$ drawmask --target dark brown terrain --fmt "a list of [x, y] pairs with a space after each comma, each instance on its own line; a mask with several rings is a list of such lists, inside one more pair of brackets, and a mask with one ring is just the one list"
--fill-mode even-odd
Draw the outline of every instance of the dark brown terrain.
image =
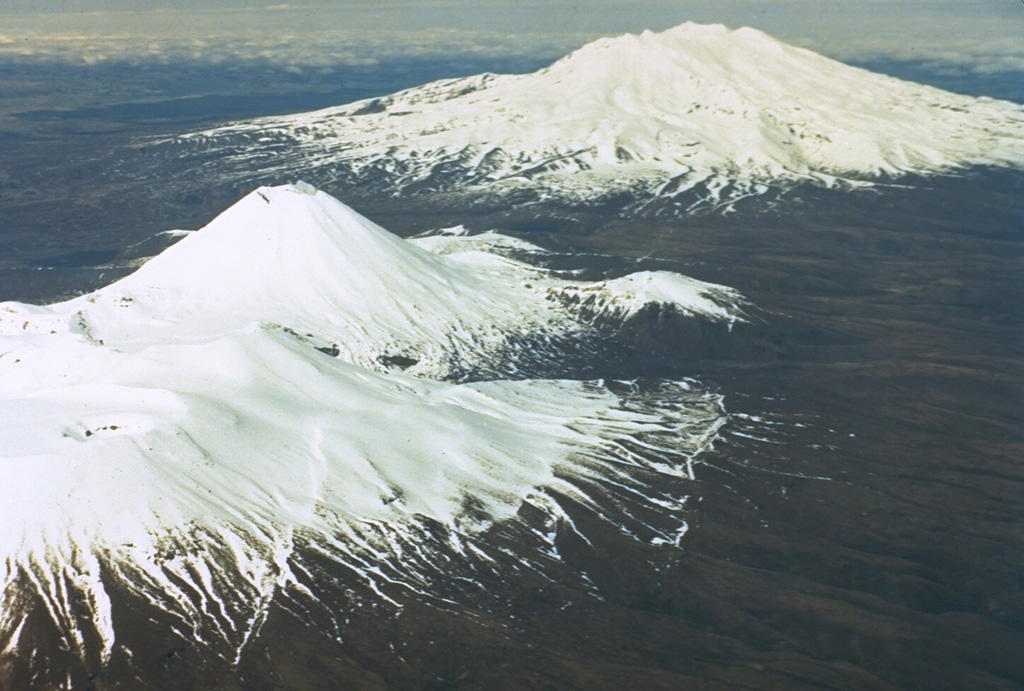
[[568, 586], [512, 576], [492, 585], [506, 604], [502, 609], [409, 607], [397, 618], [357, 617], [342, 646], [303, 632], [284, 614], [272, 619], [242, 665], [243, 688], [321, 688], [684, 689], [1015, 689], [1024, 686], [1024, 369], [1023, 179], [1019, 176], [979, 174], [977, 178], [934, 180], [913, 191], [860, 199], [846, 208], [740, 221], [613, 222], [590, 234], [556, 238], [580, 251], [641, 258], [641, 266], [675, 269], [737, 287], [765, 311], [766, 322], [750, 357], [673, 363], [668, 342], [652, 343], [662, 366], [697, 375], [724, 395], [733, 422], [698, 472], [690, 531], [679, 549], [647, 546], [595, 526], [595, 549], [565, 539], [568, 565], [584, 569], [599, 587], [599, 599]]
[[[916, 188], [850, 195], [795, 195], [786, 211], [661, 220], [627, 220], [555, 209], [520, 217], [495, 210], [425, 208], [419, 203], [364, 201], [354, 205], [384, 226], [405, 233], [458, 222], [507, 229], [591, 262], [594, 272], [665, 268], [736, 287], [758, 305], [761, 322], [721, 346], [679, 350], [672, 320], [632, 324], [634, 373], [649, 376], [694, 376], [725, 396], [731, 419], [718, 444], [679, 491], [691, 495], [688, 533], [679, 547], [641, 544], [571, 509], [595, 545], [587, 546], [566, 529], [559, 542], [566, 563], [550, 565], [556, 580], [514, 570], [481, 578], [475, 590], [451, 586], [452, 605], [404, 599], [402, 613], [372, 604], [340, 575], [321, 590], [327, 607], [350, 614], [341, 632], [305, 625], [285, 607], [277, 607], [237, 667], [212, 660], [180, 637], [145, 638], [146, 609], [118, 601], [125, 637], [137, 636], [136, 657], [101, 670], [73, 669], [72, 687], [98, 689], [1007, 689], [1024, 687], [1024, 389], [1024, 175], [980, 170], [964, 177], [913, 181]], [[24, 148], [0, 170], [6, 255], [0, 258], [0, 299], [54, 299], [124, 273], [125, 248], [171, 226], [198, 227], [242, 192], [232, 182], [214, 184], [170, 172], [164, 188], [147, 176], [107, 179], [104, 188], [89, 187], [88, 176], [126, 161], [130, 148], [103, 150], [104, 140], [90, 137], [93, 150], [45, 168]], [[64, 677], [57, 651], [49, 682], [0, 669], [0, 689], [48, 688]], [[36, 221], [59, 203], [69, 210], [45, 234]], [[495, 534], [494, 541], [514, 547], [516, 535]], [[596, 588], [581, 586], [579, 572], [586, 572]], [[326, 189], [345, 201], [346, 190]]]

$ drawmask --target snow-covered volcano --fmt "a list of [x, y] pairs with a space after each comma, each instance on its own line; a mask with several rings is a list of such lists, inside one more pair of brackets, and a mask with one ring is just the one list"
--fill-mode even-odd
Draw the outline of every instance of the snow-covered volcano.
[[210, 164], [229, 166], [265, 176], [312, 175], [322, 182], [360, 183], [364, 189], [400, 193], [455, 191], [580, 202], [600, 201], [626, 193], [638, 203], [675, 198], [682, 203], [715, 203], [804, 182], [825, 186], [868, 184], [883, 177], [932, 173], [973, 166], [1024, 166], [1024, 108], [1017, 104], [963, 96], [866, 71], [781, 42], [755, 29], [686, 23], [668, 31], [597, 40], [534, 74], [484, 75], [436, 82], [388, 96], [305, 114], [248, 121], [183, 137], [176, 145], [214, 152], [224, 159]]
[[[689, 478], [693, 458], [711, 443], [724, 419], [720, 397], [685, 382], [664, 382], [646, 392], [622, 382], [510, 379], [466, 382], [467, 372], [497, 373], [570, 341], [587, 340], [603, 324], [626, 320], [646, 305], [660, 304], [680, 316], [729, 325], [743, 318], [741, 297], [730, 289], [663, 272], [645, 272], [593, 284], [563, 279], [500, 254], [540, 249], [493, 234], [465, 237], [453, 232], [410, 242], [393, 236], [326, 194], [302, 184], [258, 190], [118, 283], [67, 302], [46, 306], [0, 304], [0, 575], [0, 660], [46, 661], [40, 642], [50, 630], [60, 648], [98, 665], [131, 655], [131, 641], [121, 637], [114, 593], [153, 603], [171, 618], [172, 628], [230, 663], [258, 630], [275, 598], [289, 597], [343, 618], [310, 594], [326, 562], [378, 588], [387, 583], [423, 590], [438, 554], [485, 563], [495, 557], [475, 537], [517, 517], [525, 504], [554, 521], [566, 496], [643, 539], [669, 541], [680, 535], [682, 498], [665, 488], [665, 477]], [[620, 515], [602, 495], [627, 494], [630, 507], [649, 501], [666, 520], [662, 525], [645, 524], [635, 509]]]

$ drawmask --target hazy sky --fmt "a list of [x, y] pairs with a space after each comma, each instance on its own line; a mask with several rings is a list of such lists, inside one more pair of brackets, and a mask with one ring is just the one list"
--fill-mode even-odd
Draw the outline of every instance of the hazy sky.
[[1024, 2], [1014, 0], [636, 0], [626, 3], [603, 0], [556, 0], [545, 2], [506, 0], [402, 0], [375, 2], [353, 0], [294, 2], [239, 0], [181, 0], [155, 3], [150, 0], [4, 0], [0, 12], [0, 57], [92, 63], [107, 60], [198, 60], [261, 59], [302, 67], [349, 62], [368, 62], [399, 55], [488, 54], [540, 52], [557, 56], [595, 37], [649, 29], [661, 30], [688, 20], [754, 26], [785, 40], [843, 59], [886, 57], [921, 60], [977, 71], [1024, 70]]

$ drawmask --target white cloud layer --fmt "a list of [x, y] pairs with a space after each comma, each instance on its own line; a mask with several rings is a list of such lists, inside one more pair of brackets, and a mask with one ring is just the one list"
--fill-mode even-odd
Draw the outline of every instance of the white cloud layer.
[[667, 28], [687, 20], [755, 26], [779, 38], [842, 60], [893, 59], [921, 61], [935, 67], [986, 73], [1024, 69], [1024, 46], [1015, 30], [1024, 24], [1024, 4], [983, 0], [968, 4], [943, 0], [862, 0], [851, 2], [783, 0], [769, 4], [744, 0], [672, 2], [651, 1], [617, 6], [596, 0], [552, 3], [447, 1], [428, 4], [412, 1], [373, 4], [358, 2], [323, 4], [270, 3], [216, 10], [110, 12], [0, 15], [0, 59], [89, 64], [116, 61], [132, 63], [192, 61], [215, 65], [229, 61], [261, 61], [296, 70], [374, 63], [394, 58], [449, 57], [558, 56], [598, 36]]
[[332, 30], [310, 35], [248, 32], [232, 35], [195, 35], [187, 37], [161, 37], [132, 34], [109, 35], [78, 33], [46, 34], [23, 36], [0, 33], [0, 59], [78, 64], [97, 64], [107, 62], [124, 62], [130, 64], [192, 62], [216, 65], [235, 61], [273, 63], [284, 68], [306, 69], [344, 65], [368, 65], [395, 58], [452, 57], [497, 57], [525, 52], [558, 55], [592, 38], [588, 36], [568, 37], [562, 34], [539, 34], [512, 37], [498, 33], [442, 30], [355, 32]]

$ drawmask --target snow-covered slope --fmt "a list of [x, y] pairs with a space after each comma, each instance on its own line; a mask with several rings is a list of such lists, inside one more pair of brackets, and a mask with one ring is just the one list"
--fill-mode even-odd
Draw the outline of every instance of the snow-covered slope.
[[[35, 319], [24, 330], [56, 328], [124, 352], [168, 342], [202, 342], [225, 333], [248, 330], [277, 330], [361, 366], [379, 368], [396, 359], [407, 362], [408, 374], [448, 379], [462, 370], [484, 368], [509, 346], [510, 338], [548, 340], [558, 336], [585, 337], [594, 314], [617, 318], [623, 304], [634, 304], [637, 292], [620, 290], [621, 280], [582, 285], [552, 277], [536, 268], [490, 251], [517, 241], [484, 242], [488, 236], [465, 237], [450, 234], [407, 241], [394, 236], [327, 195], [302, 183], [285, 188], [259, 189], [221, 215], [204, 230], [186, 238], [111, 287], [46, 310], [55, 316]], [[676, 308], [681, 312], [725, 323], [741, 319], [740, 296], [730, 289], [667, 273], [656, 273], [660, 285], [696, 286]], [[561, 299], [582, 289], [594, 296], [596, 308], [586, 319], [560, 305]], [[0, 329], [21, 331], [21, 311], [0, 316]]]
[[930, 173], [971, 166], [1024, 166], [1024, 108], [1017, 104], [963, 96], [865, 71], [778, 41], [759, 31], [687, 23], [668, 31], [597, 40], [534, 74], [484, 75], [436, 82], [388, 96], [305, 114], [249, 121], [187, 136], [177, 143], [227, 156], [221, 165], [244, 165], [265, 175], [312, 174], [322, 181], [338, 179], [379, 190], [410, 193], [450, 190], [592, 202], [626, 192], [640, 201], [670, 198], [704, 201], [731, 200], [772, 187], [804, 182], [822, 185], [865, 184], [880, 177]]
[[[322, 192], [300, 185], [260, 189], [129, 276], [94, 293], [52, 306], [0, 303], [0, 652], [0, 656], [38, 654], [21, 648], [26, 622], [49, 621], [68, 648], [98, 664], [132, 645], [119, 637], [112, 590], [147, 599], [175, 616], [176, 627], [229, 661], [238, 655], [282, 592], [299, 598], [324, 560], [353, 570], [369, 583], [426, 567], [435, 548], [487, 561], [487, 550], [472, 548], [474, 536], [515, 516], [525, 502], [556, 518], [561, 510], [552, 488], [614, 521], [590, 486], [629, 494], [632, 506], [645, 495], [670, 517], [683, 500], [648, 482], [651, 476], [689, 477], [692, 458], [710, 444], [724, 419], [719, 396], [667, 381], [653, 394], [601, 382], [542, 380], [451, 382], [469, 370], [500, 371], [496, 362], [559, 340], [586, 339], [596, 317], [622, 321], [644, 304], [672, 305], [682, 314], [729, 324], [742, 318], [741, 298], [730, 289], [659, 271], [597, 283], [570, 282], [487, 249], [540, 250], [508, 238], [446, 234], [412, 242], [397, 238]], [[683, 523], [670, 530], [630, 526], [648, 539], [673, 540]]]

